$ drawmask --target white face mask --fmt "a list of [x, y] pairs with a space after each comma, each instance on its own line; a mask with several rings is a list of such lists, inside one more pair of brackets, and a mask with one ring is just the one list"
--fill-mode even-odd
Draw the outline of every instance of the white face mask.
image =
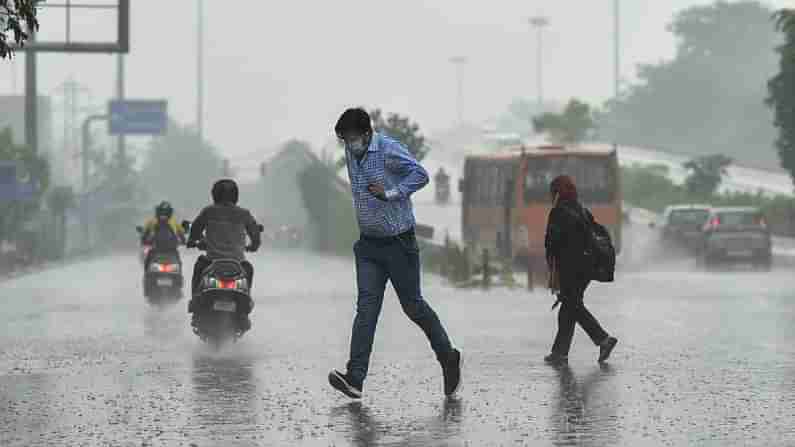
[[359, 157], [363, 155], [368, 149], [365, 143], [365, 137], [361, 137], [345, 143], [346, 149], [350, 151], [354, 156]]

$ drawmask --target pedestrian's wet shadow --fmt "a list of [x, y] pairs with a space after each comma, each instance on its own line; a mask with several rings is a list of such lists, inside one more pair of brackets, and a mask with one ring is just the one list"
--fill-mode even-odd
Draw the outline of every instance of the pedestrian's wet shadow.
[[403, 419], [383, 421], [378, 418], [368, 406], [358, 401], [332, 408], [330, 415], [331, 420], [337, 425], [342, 427], [341, 431], [347, 436], [353, 446], [370, 446], [382, 444], [409, 446], [422, 446], [439, 444], [439, 442], [457, 438], [461, 432], [461, 424], [464, 418], [464, 407], [462, 399], [449, 398], [444, 401], [438, 416], [409, 420]]
[[615, 374], [615, 369], [608, 364], [604, 363], [579, 380], [568, 365], [561, 366], [556, 368], [559, 380], [559, 391], [556, 397], [557, 403], [553, 408], [550, 424], [550, 431], [556, 445], [580, 445], [584, 442], [599, 445], [615, 445], [618, 440], [618, 420], [615, 410], [614, 399], [610, 395], [611, 386], [604, 386]]
[[350, 437], [352, 444], [358, 446], [370, 446], [375, 444], [379, 437], [377, 433], [378, 428], [375, 421], [371, 415], [369, 408], [358, 401], [332, 408], [331, 415], [332, 420], [339, 420], [345, 418], [345, 431]]

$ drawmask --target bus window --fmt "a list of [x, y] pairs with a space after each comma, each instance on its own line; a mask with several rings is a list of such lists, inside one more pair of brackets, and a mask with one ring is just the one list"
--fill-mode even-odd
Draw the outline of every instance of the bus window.
[[575, 180], [581, 200], [588, 203], [604, 203], [611, 202], [615, 197], [615, 182], [611, 178], [609, 166], [609, 159], [601, 158], [587, 158], [576, 160], [578, 167], [576, 170]]
[[549, 186], [552, 180], [559, 175], [569, 175], [574, 179], [580, 199], [586, 203], [606, 203], [612, 201], [615, 196], [615, 182], [611, 179], [609, 159], [592, 157], [556, 157], [554, 158], [537, 158], [528, 160], [527, 173], [525, 177], [525, 189], [524, 194], [526, 203], [537, 202], [544, 202], [549, 200]]

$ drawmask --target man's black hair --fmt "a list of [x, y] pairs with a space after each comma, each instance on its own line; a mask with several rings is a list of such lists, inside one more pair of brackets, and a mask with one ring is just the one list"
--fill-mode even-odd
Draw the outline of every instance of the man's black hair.
[[342, 138], [345, 133], [356, 133], [363, 134], [372, 132], [371, 120], [369, 115], [363, 108], [350, 108], [345, 110], [338, 120], [335, 126], [335, 132], [339, 138]]

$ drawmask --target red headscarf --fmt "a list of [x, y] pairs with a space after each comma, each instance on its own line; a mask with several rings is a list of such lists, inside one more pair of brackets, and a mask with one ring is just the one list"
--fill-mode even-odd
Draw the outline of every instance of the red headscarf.
[[550, 185], [550, 190], [553, 195], [557, 193], [559, 200], [577, 200], [578, 196], [576, 187], [573, 179], [570, 176], [562, 175], [555, 178]]

